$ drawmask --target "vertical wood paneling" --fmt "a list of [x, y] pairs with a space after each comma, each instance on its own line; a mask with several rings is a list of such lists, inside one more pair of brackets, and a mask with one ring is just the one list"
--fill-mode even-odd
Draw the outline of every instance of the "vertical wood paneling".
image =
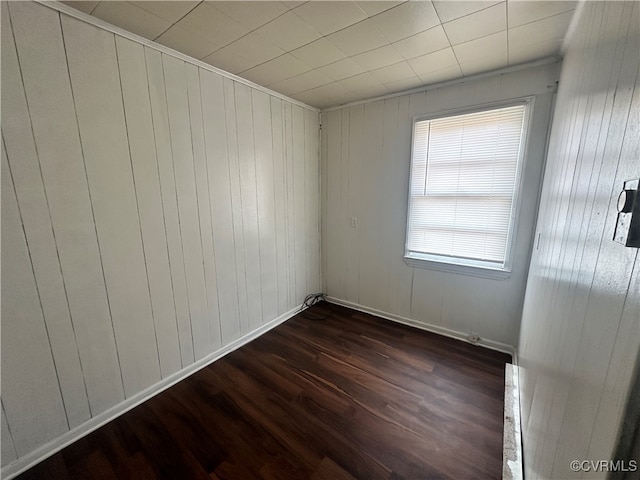
[[[349, 172], [350, 136], [350, 116], [351, 110], [344, 108], [342, 112], [341, 125], [342, 123], [341, 140], [341, 146], [340, 175], [339, 179], [340, 187], [340, 215], [337, 223], [341, 226], [339, 236], [339, 242], [346, 247], [348, 244], [348, 238], [351, 213], [348, 208], [344, 208], [348, 201], [349, 183], [350, 183]], [[347, 274], [348, 270], [348, 263], [347, 259], [348, 251], [345, 247], [340, 249], [343, 261], [338, 267], [338, 276], [340, 291], [346, 293], [349, 278]]]
[[[157, 346], [146, 339], [155, 337], [142, 243], [137, 203], [135, 196], [119, 78], [114, 35], [94, 28], [63, 15], [62, 20], [70, 74], [89, 186], [99, 243], [125, 393], [128, 397], [158, 381], [160, 376]], [[98, 94], [94, 91], [97, 84], [102, 85]]]
[[288, 307], [291, 308], [300, 301], [297, 294], [296, 261], [295, 211], [296, 205], [296, 199], [294, 195], [294, 180], [293, 176], [294, 168], [294, 140], [293, 136], [295, 132], [293, 126], [293, 105], [283, 102], [284, 112], [285, 172], [285, 181], [287, 200], [286, 216], [287, 220], [287, 256], [289, 276], [288, 291], [288, 296], [289, 300]]
[[1, 435], [0, 439], [2, 464], [6, 465], [10, 463], [17, 458], [17, 454], [7, 421], [5, 412], [4, 405], [2, 405], [1, 414]]
[[[618, 433], [615, 427], [619, 422], [619, 416], [625, 407], [625, 390], [633, 374], [634, 365], [631, 360], [638, 349], [638, 337], [632, 333], [640, 333], [640, 271], [640, 256], [636, 253], [633, 270], [626, 292], [614, 345], [607, 370], [597, 414], [592, 431], [600, 433], [591, 437], [588, 454], [598, 458], [606, 454], [615, 440]], [[616, 183], [619, 185], [621, 178], [625, 180], [637, 174], [637, 162], [633, 160], [640, 158], [640, 144], [637, 140], [640, 136], [640, 91], [638, 84], [640, 79], [636, 77], [630, 108], [625, 130]], [[631, 55], [637, 44], [633, 41], [634, 30], [630, 27], [630, 34], [625, 45], [625, 55]], [[640, 9], [636, 4], [633, 11], [623, 11], [623, 18], [630, 18], [634, 21], [640, 20]], [[630, 87], [628, 83], [623, 91], [627, 100]], [[625, 75], [630, 73], [627, 65], [624, 65]], [[638, 33], [636, 29], [636, 43]], [[627, 251], [627, 255], [633, 255]]]
[[145, 48], [145, 54], [149, 87], [149, 92], [156, 148], [160, 186], [169, 260], [169, 264], [176, 314], [181, 361], [183, 368], [194, 361], [193, 342], [183, 255], [173, 163], [173, 159], [163, 66], [162, 61], [162, 54], [149, 48]]
[[305, 109], [304, 114], [306, 140], [305, 141], [305, 175], [306, 235], [306, 249], [307, 293], [313, 293], [320, 292], [321, 286], [320, 271], [321, 273], [320, 256], [319, 227], [320, 200], [319, 181], [320, 172], [318, 159], [319, 155], [319, 138], [318, 113]]
[[633, 374], [633, 369], [635, 365], [631, 360], [638, 351], [638, 343], [637, 336], [629, 335], [628, 332], [639, 332], [638, 320], [640, 316], [640, 302], [633, 299], [640, 299], [640, 261], [636, 258], [629, 288], [616, 338], [599, 403], [599, 406], [592, 431], [598, 434], [591, 435], [587, 457], [592, 458], [607, 458], [618, 438], [621, 419], [621, 412], [625, 410], [627, 400], [636, 401], [627, 394], [629, 381]]
[[377, 294], [380, 277], [378, 266], [379, 262], [377, 245], [380, 234], [386, 227], [381, 223], [380, 202], [381, 191], [380, 186], [383, 180], [380, 175], [382, 162], [381, 158], [382, 152], [384, 101], [377, 101], [364, 105], [363, 120], [364, 141], [362, 145], [362, 153], [357, 174], [361, 182], [359, 197], [361, 204], [357, 209], [359, 213], [359, 222], [358, 226], [359, 236], [358, 254], [359, 258], [359, 301], [364, 305], [370, 305], [374, 308], [380, 308], [379, 298]]
[[347, 251], [346, 266], [346, 285], [345, 298], [350, 302], [360, 303], [360, 246], [362, 227], [360, 223], [355, 229], [351, 223], [352, 218], [360, 220], [363, 207], [361, 195], [361, 174], [364, 142], [369, 141], [369, 137], [364, 135], [364, 105], [350, 107], [349, 124], [347, 176], [348, 180], [348, 189], [346, 193], [346, 204], [348, 215], [350, 216], [348, 229], [346, 233], [346, 247]]
[[177, 335], [176, 311], [173, 297], [159, 176], [146, 66], [144, 47], [129, 40], [117, 37], [116, 42], [126, 121], [143, 242], [147, 276], [151, 301], [161, 373], [163, 378], [181, 369], [180, 351]]
[[[399, 162], [395, 158], [399, 142], [396, 134], [399, 118], [400, 98], [391, 98], [384, 101], [382, 141], [380, 164], [380, 176], [378, 180], [379, 198], [379, 213], [378, 217], [380, 221], [386, 221], [393, 218], [396, 209], [393, 208], [395, 195], [385, 186], [391, 179], [395, 179], [398, 171], [404, 171]], [[394, 238], [399, 238], [397, 232], [402, 231], [402, 224], [396, 220], [393, 228], [383, 224], [377, 235], [377, 247], [376, 256], [379, 262], [378, 279], [376, 294], [380, 310], [385, 311], [391, 311], [392, 297], [391, 293], [395, 286], [391, 280], [392, 265], [401, 259], [402, 249], [402, 242], [394, 242]], [[395, 185], [405, 180], [403, 176], [399, 182], [391, 180]]]
[[323, 114], [323, 143], [326, 153], [323, 157], [323, 166], [326, 182], [323, 187], [325, 191], [324, 201], [323, 236], [323, 254], [326, 267], [324, 274], [326, 285], [325, 292], [331, 296], [338, 296], [340, 291], [339, 284], [341, 280], [340, 269], [344, 264], [343, 256], [344, 252], [340, 240], [340, 234], [341, 204], [340, 200], [341, 190], [341, 178], [336, 172], [340, 172], [342, 140], [342, 110], [336, 110]]
[[[411, 317], [411, 284], [413, 276], [413, 269], [407, 269], [402, 257], [404, 253], [407, 209], [407, 198], [401, 195], [395, 194], [390, 202], [390, 206], [392, 213], [389, 218], [388, 228], [391, 232], [392, 238], [392, 249], [389, 253], [391, 265], [390, 296], [391, 311], [406, 317]], [[412, 97], [408, 96], [398, 97], [398, 123], [395, 130], [397, 141], [395, 152], [390, 158], [385, 157], [384, 163], [391, 163], [394, 173], [387, 178], [395, 185], [402, 185], [402, 191], [408, 191], [410, 162], [411, 125], [407, 121], [412, 118], [410, 111]], [[391, 129], [390, 136], [395, 135]], [[391, 142], [390, 138], [385, 141]]]
[[245, 263], [245, 249], [243, 219], [243, 206], [241, 192], [240, 173], [238, 151], [238, 140], [236, 116], [235, 83], [225, 77], [223, 81], [225, 104], [226, 125], [229, 162], [229, 180], [231, 188], [232, 214], [233, 221], [234, 243], [236, 254], [236, 271], [240, 326], [240, 332], [246, 332], [248, 328], [248, 302], [247, 283]]
[[[412, 269], [411, 277], [407, 274], [400, 276], [400, 286], [397, 291], [399, 296], [398, 301], [401, 308], [408, 312], [410, 317], [425, 320], [430, 323], [450, 326], [451, 318], [447, 317], [443, 318], [443, 306], [452, 298], [444, 292], [450, 292], [451, 286], [451, 274], [424, 269]], [[400, 148], [407, 163], [406, 173], [408, 182], [410, 171], [411, 145], [413, 128], [412, 119], [416, 116], [427, 110], [427, 99], [439, 95], [435, 92], [422, 92], [409, 95], [407, 118], [411, 121], [402, 123], [400, 139], [404, 139]], [[404, 221], [402, 250], [404, 255], [406, 236], [406, 221], [407, 209], [406, 204], [402, 212], [405, 214]], [[438, 283], [437, 289], [429, 289], [429, 283], [421, 283], [420, 280], [426, 277]], [[443, 296], [425, 295], [425, 292], [439, 293]], [[428, 311], [423, 311], [420, 307], [428, 302]], [[439, 317], [431, 316], [432, 313], [440, 312]], [[407, 286], [410, 294], [407, 296]], [[408, 184], [405, 191], [408, 192]], [[408, 301], [404, 307], [401, 306]]]
[[274, 168], [274, 179], [273, 186], [275, 197], [274, 202], [276, 247], [277, 251], [278, 299], [278, 312], [281, 314], [288, 310], [288, 291], [289, 279], [288, 264], [287, 211], [286, 172], [284, 134], [283, 101], [275, 97], [270, 97], [271, 126]]
[[[553, 264], [549, 263], [545, 269], [552, 281], [543, 282], [543, 292], [545, 300], [559, 318], [585, 318], [591, 292], [591, 284], [602, 240], [601, 232], [605, 224], [605, 215], [600, 215], [585, 222], [595, 205], [596, 199], [608, 196], [611, 189], [617, 162], [608, 162], [600, 167], [597, 163], [603, 152], [615, 97], [614, 90], [616, 80], [610, 76], [610, 71], [620, 71], [621, 53], [616, 55], [616, 43], [606, 42], [598, 46], [605, 49], [604, 61], [599, 54], [586, 57], [581, 61], [598, 62], [597, 73], [588, 77], [591, 85], [606, 84], [613, 81], [605, 95], [599, 95], [588, 100], [585, 96], [577, 97], [570, 117], [580, 116], [580, 127], [565, 125], [566, 131], [558, 138], [562, 140], [562, 155], [574, 155], [557, 170], [557, 175], [549, 177], [553, 181], [552, 186], [559, 198], [563, 198], [564, 178], [575, 178], [570, 201], [563, 202], [563, 207], [555, 210], [550, 226], [542, 227], [542, 231], [556, 230], [563, 233], [548, 251], [553, 257]], [[561, 322], [562, 328], [552, 336], [543, 338], [551, 332], [533, 336], [532, 342], [545, 341], [545, 356], [551, 364], [560, 365], [564, 374], [569, 377], [578, 353], [579, 342], [575, 341], [568, 322]], [[538, 445], [532, 458], [532, 463], [554, 455], [557, 448], [556, 442], [563, 428], [563, 408], [546, 409], [534, 408], [531, 418], [532, 425], [540, 425], [548, 431], [547, 441]], [[559, 384], [549, 377], [542, 377], [536, 389], [538, 398], [544, 398], [563, 406], [570, 393], [570, 383]], [[623, 11], [604, 20], [602, 11], [591, 11], [599, 28], [590, 31], [589, 37], [597, 37], [603, 29], [619, 29]], [[554, 464], [544, 460], [544, 473], [550, 475]], [[571, 303], [563, 301], [568, 296], [574, 296], [575, 301]], [[568, 147], [573, 144], [580, 146], [571, 153]]]
[[[12, 177], [20, 207], [22, 220], [37, 284], [54, 360], [58, 367], [60, 386], [70, 426], [76, 426], [90, 418], [90, 409], [68, 303], [58, 255], [58, 249], [52, 226], [48, 202], [41, 175], [40, 166], [25, 95], [21, 90], [22, 79], [11, 34], [8, 11], [3, 5], [3, 49], [2, 82], [9, 91], [20, 92], [11, 96], [3, 96], [2, 102], [3, 118], [3, 129], [9, 141], [7, 147], [11, 153]], [[61, 51], [59, 16], [52, 12], [38, 24], [38, 33], [47, 39], [57, 38], [55, 46]], [[22, 44], [25, 33], [19, 6], [17, 13], [14, 9], [14, 21], [17, 26], [17, 37]], [[32, 66], [32, 59], [24, 59], [25, 67], [29, 70]]]
[[295, 273], [295, 298], [294, 303], [300, 303], [309, 292], [307, 288], [306, 267], [307, 256], [306, 247], [306, 212], [305, 185], [305, 144], [308, 140], [305, 131], [304, 112], [302, 108], [294, 105], [292, 109], [292, 156], [293, 210], [294, 260], [296, 266]]
[[209, 347], [212, 343], [210, 323], [207, 317], [207, 299], [203, 263], [201, 234], [196, 190], [192, 140], [191, 133], [187, 92], [186, 67], [185, 62], [163, 54], [163, 61], [172, 150], [175, 181], [178, 203], [178, 209], [187, 288], [195, 359], [202, 358], [210, 351]]
[[229, 163], [228, 156], [226, 122], [223, 114], [225, 110], [225, 102], [222, 77], [211, 73], [201, 71], [201, 79], [205, 144], [207, 156], [210, 201], [212, 218], [213, 238], [216, 262], [216, 279], [218, 288], [222, 343], [229, 342], [239, 336], [240, 326], [237, 287], [236, 254], [234, 246], [234, 231], [233, 227]]
[[276, 218], [275, 199], [276, 195], [274, 171], [271, 106], [270, 97], [265, 93], [252, 90], [253, 127], [255, 142], [256, 189], [259, 238], [260, 276], [263, 322], [278, 315], [278, 291], [279, 281], [278, 277], [276, 235]]
[[238, 161], [242, 210], [242, 221], [244, 236], [244, 262], [247, 293], [248, 318], [247, 329], [254, 329], [262, 323], [262, 298], [260, 286], [260, 255], [259, 244], [260, 236], [258, 220], [258, 214], [255, 147], [253, 117], [253, 113], [250, 88], [244, 85], [236, 84], [235, 91], [236, 125], [238, 152]]
[[318, 212], [319, 191], [317, 114], [196, 66], [32, 2], [4, 3], [2, 7], [2, 241], [2, 327], [2, 465], [32, 461], [36, 449], [64, 442], [93, 425], [97, 414], [122, 411], [124, 401], [227, 345], [299, 304], [308, 288], [320, 288]]
[[[1, 285], [3, 322], [2, 327], [2, 379], [7, 388], [3, 388], [2, 401], [8, 416], [19, 425], [26, 422], [32, 423], [29, 429], [16, 429], [12, 432], [15, 447], [19, 455], [25, 454], [41, 443], [49, 440], [69, 429], [41, 306], [36, 284], [7, 160], [3, 149], [2, 156], [2, 212], [2, 272]], [[35, 369], [27, 372], [26, 365], [35, 365]]]
[[[439, 326], [462, 333], [478, 333], [483, 339], [516, 344], [537, 202], [551, 100], [558, 71], [556, 64], [486, 78], [326, 112], [324, 130], [326, 150], [322, 153], [327, 185], [324, 208], [323, 229], [325, 225], [327, 291], [334, 297], [434, 326]], [[486, 104], [524, 96], [536, 96], [528, 153], [516, 245], [516, 259], [510, 278], [501, 281], [467, 276], [434, 270], [410, 268], [403, 260], [405, 242], [412, 127], [414, 117], [441, 113], [448, 110]], [[351, 226], [351, 217], [359, 219], [357, 228]]]
[[[67, 66], [59, 15], [32, 4], [23, 2], [11, 5], [11, 18], [21, 57], [24, 91], [19, 83], [16, 63], [10, 64], [15, 54], [12, 48], [11, 28], [3, 22], [2, 54], [3, 66], [3, 129], [10, 163], [25, 162], [28, 166], [29, 145], [21, 143], [30, 130], [25, 114], [10, 110], [14, 102], [26, 94], [37, 149], [41, 176], [19, 181], [33, 189], [40, 180], [44, 183], [66, 295], [75, 335], [67, 336], [63, 331], [52, 333], [54, 338], [62, 334], [64, 347], [72, 349], [77, 342], [91, 414], [95, 415], [124, 399], [123, 387], [97, 241], [96, 232]], [[74, 425], [87, 413], [80, 394], [68, 404], [70, 423]], [[60, 372], [66, 386], [66, 376], [73, 375], [73, 370]], [[2, 16], [4, 22], [8, 22], [9, 16], [5, 10]], [[39, 44], [38, 50], [31, 48], [32, 42]], [[15, 121], [18, 130], [12, 131]], [[47, 77], [46, 85], [41, 81]]]
[[319, 141], [320, 157], [320, 163], [319, 167], [320, 179], [320, 234], [321, 239], [320, 246], [321, 276], [321, 291], [327, 295], [327, 278], [328, 265], [326, 251], [327, 253], [327, 242], [326, 240], [328, 233], [327, 223], [322, 220], [327, 218], [328, 200], [328, 175], [327, 158], [321, 153], [326, 151], [328, 147], [328, 136], [325, 130], [322, 129], [322, 125], [327, 125], [326, 116], [322, 111], [318, 116], [320, 135]]
[[210, 203], [209, 180], [204, 140], [203, 113], [199, 70], [195, 65], [186, 64], [189, 108], [196, 188], [204, 271], [207, 300], [207, 309], [206, 320], [210, 331], [209, 336], [210, 342], [206, 347], [208, 351], [221, 346], [220, 320], [218, 304], [217, 281], [215, 273], [216, 267], [214, 252]]
[[[597, 258], [590, 273], [592, 277], [581, 336], [577, 348], [574, 367], [572, 372], [573, 382], [568, 394], [559, 441], [570, 440], [572, 446], [562, 444], [555, 454], [554, 471], [561, 472], [566, 459], [576, 454], [586, 456], [599, 405], [591, 399], [594, 384], [600, 391], [606, 381], [607, 365], [602, 360], [611, 358], [627, 295], [629, 291], [629, 282], [637, 257], [637, 251], [621, 248], [610, 240], [611, 233], [606, 231], [617, 213], [616, 202], [623, 182], [638, 173], [638, 124], [640, 93], [637, 89], [638, 81], [638, 59], [634, 62], [624, 61], [617, 76], [616, 94], [604, 152], [607, 166], [603, 166], [598, 181], [600, 206], [602, 213], [589, 227], [595, 235], [605, 233], [598, 246]], [[620, 44], [624, 48], [628, 48], [627, 57], [640, 46], [640, 41], [625, 45], [625, 36], [633, 7], [629, 5], [616, 4], [605, 11], [606, 18], [617, 18], [609, 28], [622, 34]], [[574, 176], [572, 188], [582, 190], [579, 179], [592, 173], [582, 165], [588, 161], [582, 157], [578, 176]], [[601, 125], [602, 108], [587, 113], [583, 123]], [[563, 255], [572, 255], [572, 242], [570, 238], [562, 247]], [[567, 237], [576, 231], [570, 219], [566, 222], [565, 233]], [[571, 203], [571, 216], [576, 215], [576, 197]], [[585, 152], [581, 149], [582, 155], [594, 156], [594, 150]], [[580, 137], [589, 137], [589, 130], [585, 128]], [[579, 426], [573, 423], [578, 414], [581, 418]], [[581, 138], [579, 143], [584, 144], [587, 138]], [[561, 281], [566, 281], [566, 275], [562, 275]], [[605, 26], [601, 34], [608, 33]], [[582, 415], [589, 419], [583, 422]], [[636, 333], [640, 333], [640, 328], [636, 328]]]
[[527, 476], [546, 478], [582, 478], [582, 474], [570, 472], [569, 462], [576, 458], [611, 458], [615, 444], [640, 342], [638, 271], [638, 252], [611, 241], [617, 212], [616, 201], [624, 180], [637, 176], [640, 127], [639, 59], [637, 53], [640, 48], [640, 10], [634, 2], [619, 3], [587, 3], [569, 44], [562, 71], [549, 150], [537, 230], [541, 235], [540, 247], [533, 252], [521, 330], [520, 350], [525, 470]]

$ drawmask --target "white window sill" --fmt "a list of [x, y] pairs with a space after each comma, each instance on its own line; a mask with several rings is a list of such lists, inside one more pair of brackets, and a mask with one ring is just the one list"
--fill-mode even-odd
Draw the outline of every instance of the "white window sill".
[[421, 258], [414, 256], [404, 256], [404, 262], [408, 265], [413, 267], [429, 269], [470, 276], [499, 280], [503, 280], [509, 278], [511, 274], [510, 270], [493, 267], [486, 265], [482, 265], [479, 261], [478, 264], [466, 263], [465, 260], [448, 259], [439, 260], [435, 258]]

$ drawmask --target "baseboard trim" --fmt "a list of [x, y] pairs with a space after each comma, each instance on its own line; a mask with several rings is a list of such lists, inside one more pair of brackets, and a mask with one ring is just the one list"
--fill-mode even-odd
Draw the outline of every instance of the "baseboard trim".
[[159, 382], [92, 418], [86, 422], [51, 441], [2, 468], [0, 472], [0, 477], [7, 480], [11, 479], [56, 453], [65, 447], [96, 430], [102, 426], [132, 409], [191, 375], [251, 341], [286, 321], [302, 310], [303, 305], [299, 305], [281, 315], [275, 319], [244, 335], [236, 340], [164, 379]]
[[512, 356], [512, 363], [517, 366], [517, 353], [515, 347], [504, 343], [487, 339], [482, 339], [477, 343], [468, 342], [467, 333], [462, 332], [431, 324], [425, 323], [405, 317], [355, 303], [329, 296], [325, 298], [331, 303], [344, 306], [364, 313], [368, 313], [382, 318], [416, 328], [445, 336], [490, 349], [506, 353]]
[[523, 480], [522, 446], [520, 408], [519, 381], [518, 368], [512, 364], [507, 364], [505, 370], [505, 392], [503, 446], [503, 469], [502, 480]]

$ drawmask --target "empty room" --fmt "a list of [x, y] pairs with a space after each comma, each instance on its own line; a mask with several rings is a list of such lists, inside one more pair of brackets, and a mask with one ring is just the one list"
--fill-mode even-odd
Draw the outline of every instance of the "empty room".
[[640, 1], [13, 1], [1, 0], [1, 477], [8, 479], [408, 480], [429, 479], [638, 479], [640, 453]]

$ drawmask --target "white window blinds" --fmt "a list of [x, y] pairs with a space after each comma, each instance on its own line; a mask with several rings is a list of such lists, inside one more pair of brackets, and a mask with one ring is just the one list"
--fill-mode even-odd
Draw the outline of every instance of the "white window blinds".
[[514, 199], [523, 147], [522, 143], [526, 104], [478, 112], [415, 122], [414, 128], [407, 237], [407, 256], [433, 255], [461, 259], [470, 259], [494, 264], [501, 269], [505, 263], [513, 222]]

